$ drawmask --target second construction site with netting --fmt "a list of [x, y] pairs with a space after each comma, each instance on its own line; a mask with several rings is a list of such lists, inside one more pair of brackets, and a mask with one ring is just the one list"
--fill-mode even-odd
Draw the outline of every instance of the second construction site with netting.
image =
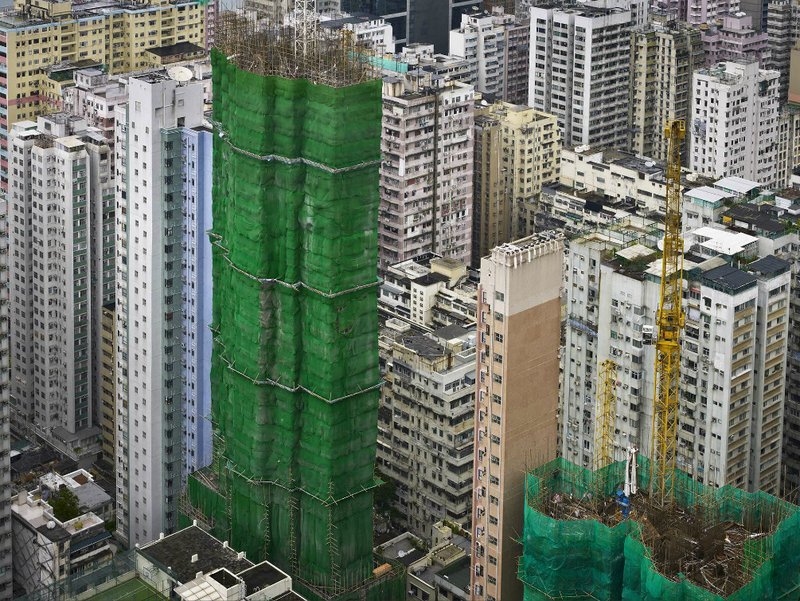
[[544, 601], [549, 599], [647, 601], [750, 601], [799, 599], [800, 591], [800, 508], [765, 493], [749, 493], [733, 487], [708, 488], [678, 470], [671, 475], [672, 498], [662, 504], [648, 494], [651, 464], [645, 457], [638, 457], [638, 493], [631, 496], [627, 519], [616, 499], [625, 479], [625, 462], [617, 462], [593, 472], [559, 458], [527, 474], [522, 541], [524, 552], [519, 563], [518, 575], [525, 585], [525, 601]]

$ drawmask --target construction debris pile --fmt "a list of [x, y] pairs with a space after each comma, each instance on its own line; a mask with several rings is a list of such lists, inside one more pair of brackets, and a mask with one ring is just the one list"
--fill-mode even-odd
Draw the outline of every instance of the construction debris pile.
[[791, 534], [800, 524], [799, 508], [764, 493], [749, 493], [730, 487], [708, 489], [681, 472], [674, 472], [674, 498], [664, 506], [648, 493], [650, 470], [648, 459], [639, 457], [638, 462], [638, 492], [630, 497], [630, 505], [624, 504], [625, 462], [613, 463], [594, 473], [559, 458], [528, 474], [523, 537], [524, 552], [519, 565], [519, 577], [525, 584], [525, 601], [576, 596], [580, 598], [707, 601], [725, 599], [740, 601], [776, 598], [800, 585], [800, 541]]

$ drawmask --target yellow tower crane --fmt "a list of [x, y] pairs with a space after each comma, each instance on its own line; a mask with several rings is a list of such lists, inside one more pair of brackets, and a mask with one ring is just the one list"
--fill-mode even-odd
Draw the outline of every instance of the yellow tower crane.
[[685, 121], [673, 119], [666, 124], [665, 131], [668, 141], [668, 155], [666, 169], [665, 233], [663, 243], [662, 268], [659, 305], [656, 319], [657, 325], [655, 368], [653, 425], [651, 456], [651, 490], [653, 497], [663, 505], [673, 498], [674, 479], [673, 475], [676, 463], [679, 393], [680, 359], [680, 333], [684, 324], [684, 314], [682, 304], [683, 239], [681, 233], [681, 142], [685, 136]]
[[608, 358], [601, 363], [599, 375], [596, 416], [594, 470], [598, 470], [606, 466], [613, 461], [615, 415], [616, 411], [616, 398], [615, 391], [617, 376], [617, 364]]

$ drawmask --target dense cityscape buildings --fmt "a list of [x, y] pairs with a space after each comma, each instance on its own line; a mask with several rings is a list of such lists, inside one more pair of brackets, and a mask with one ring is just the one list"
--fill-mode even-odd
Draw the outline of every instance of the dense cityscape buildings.
[[788, 600], [800, 586], [800, 494], [800, 11], [797, 1], [562, 0], [246, 0], [220, 3], [179, 0], [17, 0], [0, 19], [0, 599], [138, 599], [500, 601], [559, 598]]
[[[673, 119], [688, 119], [690, 115], [692, 94], [691, 87], [694, 72], [702, 66], [704, 54], [700, 31], [677, 22], [671, 22], [666, 25], [654, 24], [646, 29], [632, 32], [631, 39], [629, 112], [630, 150], [638, 156], [650, 157], [662, 161], [667, 159], [667, 141], [664, 131], [664, 123]], [[683, 154], [689, 154], [686, 147]]]
[[[11, 312], [15, 316], [10, 338], [14, 353], [12, 365], [12, 392], [17, 420], [34, 428], [70, 455], [97, 453], [99, 427], [95, 408], [99, 390], [95, 373], [101, 341], [102, 308], [114, 297], [114, 203], [113, 158], [103, 136], [88, 132], [86, 120], [62, 112], [38, 118], [38, 123], [22, 120], [13, 126], [10, 143], [11, 179], [8, 218], [16, 226], [9, 240], [11, 278], [18, 282], [11, 295]], [[33, 199], [48, 199], [52, 202], [38, 202]]]
[[[9, 125], [21, 120], [33, 120], [46, 106], [59, 105], [64, 79], [58, 67], [69, 69], [101, 65], [111, 73], [123, 73], [161, 65], [162, 55], [168, 55], [183, 45], [189, 45], [200, 51], [207, 47], [206, 24], [214, 3], [187, 2], [175, 3], [160, 1], [135, 4], [127, 4], [113, 0], [99, 3], [41, 2], [34, 0], [21, 0], [14, 4], [14, 10], [0, 17], [0, 51], [4, 58], [5, 95], [0, 98], [4, 119], [0, 124], [0, 184], [5, 191], [8, 187], [8, 145]], [[29, 48], [35, 48], [35, 53], [28, 53]]]
[[523, 238], [534, 233], [533, 219], [537, 200], [544, 184], [557, 181], [560, 155], [560, 134], [554, 116], [522, 105], [499, 102], [477, 109], [475, 118], [474, 145], [475, 152], [473, 202], [472, 265], [478, 267], [481, 259], [495, 247], [515, 239]]

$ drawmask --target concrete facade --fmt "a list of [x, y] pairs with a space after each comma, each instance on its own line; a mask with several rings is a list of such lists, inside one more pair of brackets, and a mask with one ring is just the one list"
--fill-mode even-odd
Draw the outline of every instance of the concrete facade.
[[[785, 373], [786, 341], [788, 330], [789, 264], [770, 255], [755, 261], [762, 247], [758, 236], [735, 232], [718, 224], [698, 229], [686, 236], [685, 285], [686, 324], [683, 335], [677, 466], [701, 482], [717, 486], [728, 484], [749, 490], [778, 491], [780, 477], [780, 454]], [[570, 242], [567, 275], [567, 325], [562, 359], [561, 440], [562, 456], [590, 468], [593, 464], [597, 437], [594, 427], [596, 416], [597, 375], [601, 362], [611, 358], [617, 365], [615, 440], [614, 457], [621, 460], [626, 446], [633, 444], [649, 455], [651, 443], [655, 321], [661, 265], [656, 249], [661, 234], [655, 222], [632, 221], [600, 229]], [[739, 270], [729, 264], [738, 262], [750, 265]]]
[[475, 155], [472, 248], [472, 265], [478, 267], [481, 257], [488, 255], [494, 247], [535, 233], [532, 214], [543, 185], [556, 181], [559, 177], [560, 135], [555, 117], [527, 107], [504, 102], [476, 109], [475, 126]]
[[764, 67], [780, 72], [779, 97], [781, 103], [785, 103], [788, 97], [789, 75], [791, 51], [800, 36], [800, 4], [795, 0], [773, 0], [768, 6], [769, 17], [766, 29], [770, 54]]
[[[631, 33], [631, 79], [629, 103], [629, 128], [631, 135], [629, 150], [639, 156], [651, 157], [661, 161], [667, 160], [668, 142], [664, 132], [665, 123], [674, 119], [689, 119], [691, 108], [692, 78], [694, 71], [703, 65], [703, 51], [699, 30], [672, 22], [667, 26], [654, 26], [643, 31]], [[686, 144], [683, 153], [688, 154]]]
[[[686, 19], [689, 24], [693, 26], [697, 26], [710, 23], [722, 18], [726, 14], [739, 12], [740, 0], [685, 0], [687, 5]], [[671, 0], [677, 2], [681, 0]]]
[[[12, 399], [19, 428], [30, 429], [75, 459], [99, 452], [99, 376], [102, 306], [113, 297], [114, 250], [113, 245], [114, 184], [112, 154], [102, 135], [87, 132], [84, 119], [62, 113], [39, 118], [38, 123], [23, 121], [13, 127], [11, 141], [12, 181], [8, 216], [13, 223], [32, 225], [28, 227], [15, 227], [10, 240], [11, 276], [16, 282], [11, 299], [13, 317], [11, 335], [14, 348]], [[39, 201], [56, 197], [61, 203]], [[70, 219], [62, 219], [65, 210]]]
[[[198, 378], [209, 377], [200, 358], [208, 328], [199, 290], [211, 290], [206, 278], [210, 244], [201, 228], [208, 209], [208, 160], [210, 136], [203, 135], [203, 85], [197, 81], [178, 83], [161, 70], [130, 78], [128, 85], [128, 103], [116, 105], [116, 165], [118, 173], [127, 173], [127, 179], [117, 182], [116, 234], [117, 258], [116, 324], [117, 490], [118, 535], [130, 545], [152, 539], [157, 533], [170, 531], [177, 523], [177, 504], [186, 467], [184, 445], [193, 430], [185, 427], [183, 414], [199, 428], [204, 401], [198, 400]], [[185, 382], [186, 368], [192, 375]]]
[[382, 390], [378, 432], [377, 463], [379, 470], [394, 481], [397, 488], [396, 509], [402, 514], [405, 527], [426, 541], [431, 542], [433, 524], [442, 519], [468, 527], [471, 513], [475, 373], [475, 332], [458, 326], [449, 326], [427, 333], [401, 320], [394, 318], [385, 321], [380, 338], [381, 357], [387, 383]]
[[380, 169], [381, 187], [381, 200], [379, 232], [379, 248], [381, 268], [427, 252], [433, 252], [465, 263], [469, 261], [471, 249], [474, 103], [472, 86], [439, 79], [422, 72], [412, 72], [400, 78], [390, 78], [383, 82], [383, 135], [381, 140], [383, 159]]
[[755, 29], [753, 23], [753, 17], [743, 12], [722, 15], [721, 23], [714, 23], [702, 31], [702, 41], [705, 54], [706, 66], [710, 67], [724, 61], [759, 61], [763, 67], [769, 62], [770, 48], [767, 32]]
[[519, 20], [512, 14], [506, 14], [502, 7], [494, 7], [491, 12], [471, 12], [463, 15], [459, 28], [451, 31], [449, 53], [453, 56], [465, 59], [470, 65], [473, 75], [470, 81], [478, 92], [489, 95], [493, 98], [516, 103], [523, 103], [527, 100], [530, 27], [527, 20]]
[[775, 185], [777, 177], [776, 171], [779, 109], [778, 96], [778, 72], [759, 69], [758, 63], [725, 62], [709, 69], [701, 69], [694, 73], [691, 121], [687, 127], [690, 145], [690, 168], [700, 174], [711, 177], [738, 176], [769, 186]]
[[555, 115], [562, 130], [563, 144], [568, 147], [583, 145], [604, 145], [623, 148], [627, 141], [627, 107], [630, 77], [628, 72], [630, 33], [638, 24], [634, 3], [619, 7], [612, 2], [604, 6], [594, 2], [587, 2], [577, 6], [535, 6], [531, 8], [530, 73], [528, 105], [540, 111]]
[[[48, 71], [39, 67], [86, 60], [103, 66], [112, 74], [140, 70], [150, 65], [149, 50], [186, 42], [205, 48], [207, 13], [214, 3], [187, 2], [173, 3], [162, 0], [136, 5], [110, 0], [87, 6], [69, 1], [49, 2], [38, 0], [17, 0], [14, 11], [0, 17], [0, 53], [5, 57], [0, 73], [0, 83], [6, 90], [6, 96], [0, 99], [0, 108], [3, 118], [0, 122], [0, 184], [7, 189], [8, 151], [8, 134], [11, 125], [20, 120], [35, 118], [45, 105], [59, 105], [62, 85], [47, 85]], [[36, 66], [27, 62], [33, 44], [39, 51]]]

